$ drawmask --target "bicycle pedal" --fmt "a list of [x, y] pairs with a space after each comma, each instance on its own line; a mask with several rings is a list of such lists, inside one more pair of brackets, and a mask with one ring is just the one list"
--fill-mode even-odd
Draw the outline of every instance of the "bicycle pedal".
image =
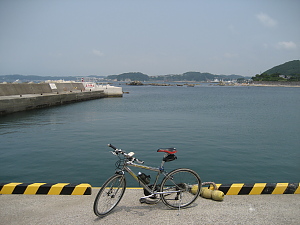
[[146, 203], [147, 203], [145, 198], [140, 198], [139, 200], [141, 204]]
[[140, 203], [144, 204], [142, 203], [151, 204], [156, 204], [161, 200], [158, 198], [154, 199], [144, 198], [140, 198]]

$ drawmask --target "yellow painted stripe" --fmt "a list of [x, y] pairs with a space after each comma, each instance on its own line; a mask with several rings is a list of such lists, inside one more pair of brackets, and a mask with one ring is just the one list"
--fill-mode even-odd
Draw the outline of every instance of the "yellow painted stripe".
[[235, 184], [232, 184], [227, 193], [225, 194], [228, 195], [238, 195], [239, 191], [240, 191], [244, 184], [245, 183], [239, 183]]
[[88, 187], [92, 187], [91, 186], [90, 184], [86, 184], [82, 183], [84, 184], [80, 184], [75, 187], [71, 195], [83, 195]]
[[29, 185], [28, 185], [24, 193], [25, 194], [29, 195], [33, 195], [36, 194], [36, 193], [40, 186], [45, 184], [47, 183], [34, 183]]
[[59, 183], [54, 185], [50, 188], [50, 189], [48, 193], [48, 195], [59, 195], [61, 192], [64, 186], [68, 185], [69, 184], [71, 183]]
[[21, 184], [23, 183], [10, 183], [5, 185], [4, 185], [0, 192], [0, 194], [12, 194], [12, 193], [17, 185]]
[[275, 188], [272, 193], [273, 194], [283, 194], [288, 186], [288, 183], [277, 183]]
[[300, 194], [300, 182], [298, 186], [298, 187], [294, 193], [295, 194]]
[[267, 183], [255, 183], [249, 194], [250, 195], [257, 195], [261, 194]]

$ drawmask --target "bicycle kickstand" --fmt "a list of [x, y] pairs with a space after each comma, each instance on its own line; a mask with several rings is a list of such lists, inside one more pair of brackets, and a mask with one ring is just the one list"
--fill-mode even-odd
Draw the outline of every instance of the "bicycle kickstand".
[[180, 209], [182, 197], [182, 193], [180, 191], [180, 200], [178, 210], [177, 216], [181, 215], [180, 214]]

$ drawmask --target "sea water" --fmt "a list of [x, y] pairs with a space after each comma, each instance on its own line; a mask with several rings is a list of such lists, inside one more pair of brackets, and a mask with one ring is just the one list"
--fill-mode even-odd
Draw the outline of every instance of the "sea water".
[[[30, 111], [16, 113], [0, 117], [0, 182], [39, 182], [54, 183], [58, 182], [75, 183], [88, 183], [99, 187], [115, 170], [115, 163], [118, 158], [112, 154], [107, 146], [108, 142], [127, 152], [134, 151], [136, 157], [144, 161], [146, 165], [159, 166], [164, 153], [157, 153], [158, 148], [175, 147], [178, 151], [177, 160], [164, 164], [167, 171], [180, 167], [187, 167], [196, 171], [203, 181], [212, 181], [220, 183], [289, 182], [300, 182], [300, 88], [286, 87], [225, 87], [204, 84], [193, 87], [181, 86], [122, 86], [124, 91], [129, 93], [120, 98], [107, 98]], [[138, 186], [133, 181], [129, 179], [129, 186]]]

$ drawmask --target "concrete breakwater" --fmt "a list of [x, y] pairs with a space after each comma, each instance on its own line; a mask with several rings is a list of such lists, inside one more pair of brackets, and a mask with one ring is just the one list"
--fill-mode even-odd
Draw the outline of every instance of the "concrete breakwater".
[[59, 105], [89, 100], [102, 98], [107, 97], [122, 97], [122, 88], [115, 87], [111, 86], [103, 86], [99, 88], [86, 89], [82, 83], [54, 83], [32, 84], [0, 84], [0, 115], [3, 115], [16, 112]]

